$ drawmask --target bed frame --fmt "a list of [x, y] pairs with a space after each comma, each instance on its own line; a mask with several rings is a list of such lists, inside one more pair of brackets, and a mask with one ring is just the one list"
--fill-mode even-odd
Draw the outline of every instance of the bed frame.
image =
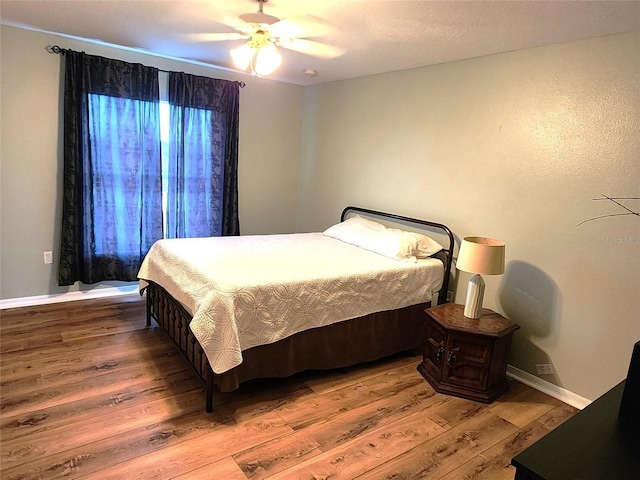
[[[205, 412], [213, 412], [213, 391], [228, 392], [236, 390], [243, 381], [260, 378], [286, 377], [302, 371], [314, 369], [323, 370], [348, 367], [356, 364], [379, 359], [396, 353], [421, 347], [425, 332], [424, 311], [430, 304], [424, 303], [396, 310], [375, 313], [354, 319], [304, 331], [268, 345], [257, 346], [242, 352], [244, 362], [223, 374], [214, 374], [202, 349], [188, 325], [192, 318], [188, 311], [159, 285], [150, 281], [146, 288], [147, 326], [151, 326], [152, 318], [171, 338], [205, 386]], [[451, 272], [454, 238], [449, 228], [442, 224], [351, 206], [343, 210], [341, 217], [342, 222], [350, 215], [361, 213], [435, 231], [448, 237], [450, 245], [439, 253], [445, 267], [444, 277], [438, 303], [445, 303]]]

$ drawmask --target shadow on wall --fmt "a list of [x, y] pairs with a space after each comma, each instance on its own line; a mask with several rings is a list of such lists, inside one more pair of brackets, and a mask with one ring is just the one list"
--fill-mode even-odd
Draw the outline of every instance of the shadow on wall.
[[551, 375], [537, 375], [535, 364], [553, 364], [549, 356], [536, 343], [535, 339], [545, 339], [547, 343], [553, 342], [558, 334], [557, 318], [560, 300], [560, 292], [556, 284], [546, 273], [527, 263], [515, 261], [509, 263], [503, 278], [502, 287], [498, 297], [501, 307], [507, 318], [522, 327], [514, 336], [510, 354], [509, 363], [518, 368], [541, 378], [556, 385], [561, 386], [560, 380], [555, 373]]

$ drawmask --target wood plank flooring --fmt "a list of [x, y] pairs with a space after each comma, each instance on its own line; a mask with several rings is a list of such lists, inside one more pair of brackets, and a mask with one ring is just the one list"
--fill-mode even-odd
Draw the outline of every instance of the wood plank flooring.
[[342, 371], [308, 372], [289, 378], [249, 382], [233, 393], [216, 395], [213, 414], [204, 413], [204, 388], [161, 330], [145, 327], [144, 300], [136, 295], [3, 310], [1, 314], [0, 381], [0, 476], [3, 480], [73, 478], [114, 479], [377, 479], [513, 479], [515, 473], [509, 459], [574, 414], [576, 409], [514, 381], [509, 391], [488, 405], [436, 393], [415, 369], [421, 357], [409, 353]]

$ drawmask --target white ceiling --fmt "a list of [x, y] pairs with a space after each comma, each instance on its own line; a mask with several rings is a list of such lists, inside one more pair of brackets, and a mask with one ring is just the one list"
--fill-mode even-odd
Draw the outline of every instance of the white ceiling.
[[[323, 43], [345, 52], [336, 58], [320, 58], [282, 49], [283, 64], [272, 77], [278, 80], [301, 85], [306, 85], [410, 68], [636, 30], [640, 30], [640, 1], [538, 1], [314, 0], [268, 0], [264, 7], [264, 12], [302, 27], [308, 39]], [[158, 0], [131, 1], [97, 0], [0, 0], [0, 17], [3, 24], [56, 33], [153, 52], [164, 55], [233, 69], [227, 50], [241, 44], [242, 40], [210, 42], [198, 40], [198, 34], [235, 32], [232, 26], [240, 24], [239, 15], [257, 12], [257, 0], [190, 0], [180, 1]], [[304, 69], [315, 69], [319, 75], [311, 79], [304, 74]], [[59, 46], [65, 47], [62, 38]]]

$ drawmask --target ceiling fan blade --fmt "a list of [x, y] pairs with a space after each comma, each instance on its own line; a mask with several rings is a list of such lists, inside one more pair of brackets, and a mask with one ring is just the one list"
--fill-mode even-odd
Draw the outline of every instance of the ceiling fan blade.
[[335, 27], [328, 21], [313, 15], [306, 14], [304, 15], [299, 15], [282, 20], [275, 24], [270, 26], [270, 30], [276, 36], [292, 38], [326, 37], [335, 34]]
[[193, 42], [206, 42], [227, 41], [245, 39], [249, 37], [249, 35], [237, 32], [230, 32], [228, 33], [205, 33], [187, 34], [185, 37]]
[[309, 55], [327, 59], [337, 58], [345, 53], [345, 50], [337, 47], [310, 40], [296, 38], [292, 39], [286, 39], [278, 42], [277, 45], [290, 50]]
[[277, 22], [269, 26], [269, 30], [271, 34], [275, 37], [288, 39], [306, 37], [310, 36], [308, 29], [299, 24], [294, 23], [288, 20], [284, 19]]

